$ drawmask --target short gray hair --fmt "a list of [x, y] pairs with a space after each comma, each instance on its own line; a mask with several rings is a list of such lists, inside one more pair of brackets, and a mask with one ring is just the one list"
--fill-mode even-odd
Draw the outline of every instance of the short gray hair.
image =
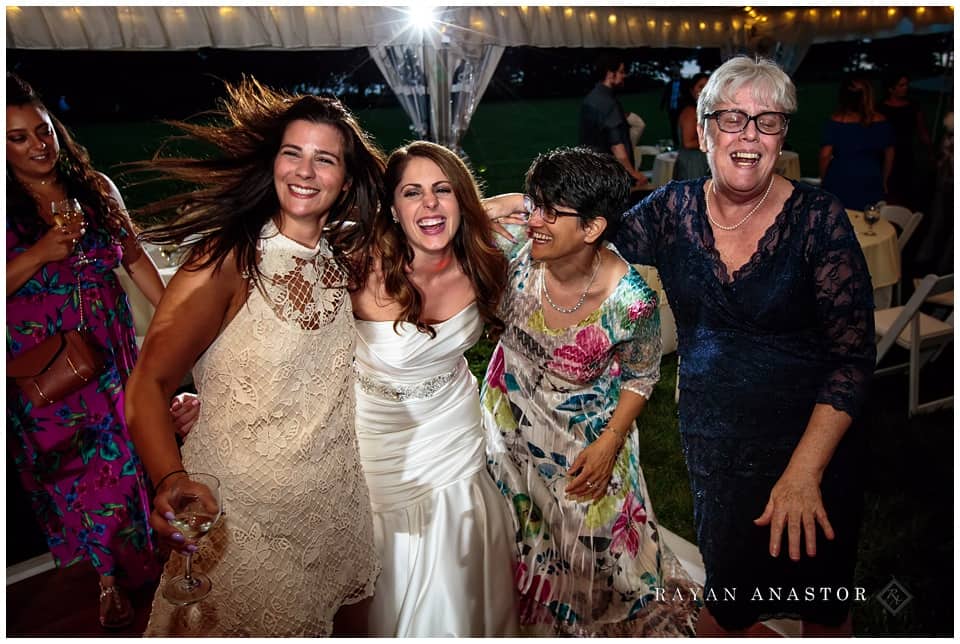
[[732, 102], [736, 93], [744, 87], [750, 87], [754, 100], [774, 106], [779, 110], [789, 114], [795, 112], [797, 108], [796, 88], [788, 75], [772, 60], [759, 57], [755, 59], [741, 55], [726, 61], [711, 74], [706, 85], [699, 97], [697, 105], [697, 121], [702, 123], [706, 114], [713, 112], [719, 104]]

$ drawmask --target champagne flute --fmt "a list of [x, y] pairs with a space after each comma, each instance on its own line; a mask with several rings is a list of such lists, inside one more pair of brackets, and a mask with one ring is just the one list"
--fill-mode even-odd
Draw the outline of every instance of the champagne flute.
[[879, 207], [875, 204], [869, 204], [865, 206], [863, 213], [864, 219], [867, 222], [869, 229], [863, 234], [871, 236], [875, 236], [876, 234], [873, 230], [874, 225], [880, 220], [881, 216]]
[[[192, 472], [172, 482], [169, 499], [175, 517], [168, 522], [187, 538], [193, 540], [200, 539], [212, 529], [221, 515], [222, 508], [220, 483], [218, 478], [210, 474]], [[208, 596], [213, 584], [206, 574], [192, 572], [192, 553], [188, 552], [183, 555], [185, 559], [184, 574], [168, 580], [163, 587], [163, 596], [174, 605], [189, 605], [197, 602]]]
[[[69, 226], [75, 223], [79, 223], [83, 228], [84, 216], [83, 211], [78, 200], [75, 197], [51, 202], [51, 213], [55, 224], [59, 226]], [[76, 244], [77, 257], [75, 263], [79, 265], [91, 264], [94, 260], [86, 256], [82, 250], [82, 236]]]

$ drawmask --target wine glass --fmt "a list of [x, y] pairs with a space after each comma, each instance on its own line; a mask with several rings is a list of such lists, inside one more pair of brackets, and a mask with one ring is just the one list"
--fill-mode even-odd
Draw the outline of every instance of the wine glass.
[[[82, 227], [84, 220], [84, 214], [82, 209], [78, 200], [74, 198], [63, 199], [51, 202], [51, 213], [55, 224], [59, 226], [69, 226], [75, 223], [79, 223]], [[76, 247], [77, 256], [75, 263], [79, 265], [91, 264], [94, 260], [85, 255], [82, 248], [82, 241], [78, 240]]]
[[874, 225], [881, 219], [880, 208], [875, 204], [869, 204], [865, 206], [863, 213], [864, 219], [869, 228], [864, 234], [871, 236], [875, 236], [876, 234], [873, 230]]
[[[220, 482], [218, 478], [210, 474], [193, 472], [173, 481], [169, 498], [174, 515], [169, 521], [185, 538], [192, 540], [200, 539], [212, 529], [220, 517], [222, 512]], [[178, 605], [187, 605], [200, 601], [208, 595], [212, 587], [212, 582], [206, 574], [192, 572], [192, 553], [188, 552], [183, 555], [185, 559], [184, 574], [168, 580], [163, 587], [163, 596], [172, 603]]]

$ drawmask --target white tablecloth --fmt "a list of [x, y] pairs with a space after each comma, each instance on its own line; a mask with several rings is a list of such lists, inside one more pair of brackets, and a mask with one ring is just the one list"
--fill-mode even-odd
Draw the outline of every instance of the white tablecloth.
[[778, 173], [787, 178], [795, 180], [799, 180], [801, 176], [800, 163], [798, 153], [791, 151], [786, 150], [782, 151], [775, 167]]
[[[155, 309], [135, 284], [125, 269], [120, 267], [115, 270], [122, 287], [127, 294], [131, 309], [136, 333], [138, 346], [141, 345]], [[158, 247], [148, 244], [144, 244], [144, 249], [153, 260], [157, 267], [164, 284], [167, 284], [180, 267], [168, 264], [168, 259], [161, 254]]]
[[[678, 153], [675, 151], [659, 153], [655, 158], [654, 165], [651, 173], [652, 177], [651, 183], [656, 187], [671, 181]], [[799, 180], [801, 175], [799, 156], [796, 152], [784, 150], [778, 158], [775, 168], [777, 173], [790, 179]]]
[[864, 221], [862, 212], [848, 209], [847, 213], [852, 223], [866, 260], [874, 289], [875, 304], [877, 308], [887, 308], [891, 305], [893, 286], [900, 281], [901, 267], [901, 258], [897, 243], [896, 230], [892, 224], [882, 219], [873, 226], [874, 235], [868, 235], [869, 225]]
[[663, 286], [656, 268], [652, 266], [642, 265], [635, 265], [635, 267], [647, 283], [658, 295], [661, 330], [662, 353], [665, 355], [676, 351], [677, 345], [677, 335], [675, 319], [667, 300]]
[[665, 184], [672, 179], [674, 167], [678, 153], [674, 151], [660, 153], [656, 156], [653, 167], [651, 183], [655, 186], [660, 186]]
[[[120, 267], [115, 272], [123, 288], [127, 294], [133, 317], [138, 345], [141, 344], [153, 315], [155, 309], [134, 283], [124, 268]], [[163, 282], [167, 284], [176, 272], [177, 267], [158, 269]]]

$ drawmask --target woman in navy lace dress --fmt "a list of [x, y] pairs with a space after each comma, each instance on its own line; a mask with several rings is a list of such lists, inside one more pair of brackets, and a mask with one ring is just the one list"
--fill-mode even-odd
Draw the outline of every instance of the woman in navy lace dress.
[[[857, 471], [862, 433], [853, 422], [866, 395], [875, 359], [872, 289], [866, 264], [843, 205], [827, 192], [776, 175], [774, 168], [797, 97], [791, 80], [773, 63], [734, 57], [713, 73], [698, 102], [698, 125], [714, 178], [670, 183], [636, 206], [628, 215], [614, 243], [630, 261], [657, 266], [677, 321], [680, 357], [680, 427], [693, 491], [698, 542], [706, 567], [705, 604], [696, 632], [702, 636], [747, 629], [760, 620], [781, 617], [802, 618], [804, 633], [850, 634], [849, 599], [854, 599], [853, 578], [861, 504]], [[780, 602], [769, 591], [782, 588]]]
[[[629, 211], [613, 241], [628, 262], [656, 265], [677, 321], [680, 361], [680, 429], [693, 492], [698, 544], [706, 567], [705, 605], [696, 628], [699, 636], [748, 632], [759, 621], [781, 617], [801, 618], [805, 634], [850, 634], [849, 614], [862, 496], [857, 469], [863, 432], [854, 421], [866, 395], [875, 359], [872, 289], [866, 263], [842, 204], [831, 194], [777, 175], [774, 169], [797, 98], [792, 81], [773, 62], [739, 57], [727, 61], [712, 75], [698, 101], [697, 124], [713, 177], [668, 183]], [[491, 218], [519, 211], [518, 198], [505, 196], [486, 203]]]

